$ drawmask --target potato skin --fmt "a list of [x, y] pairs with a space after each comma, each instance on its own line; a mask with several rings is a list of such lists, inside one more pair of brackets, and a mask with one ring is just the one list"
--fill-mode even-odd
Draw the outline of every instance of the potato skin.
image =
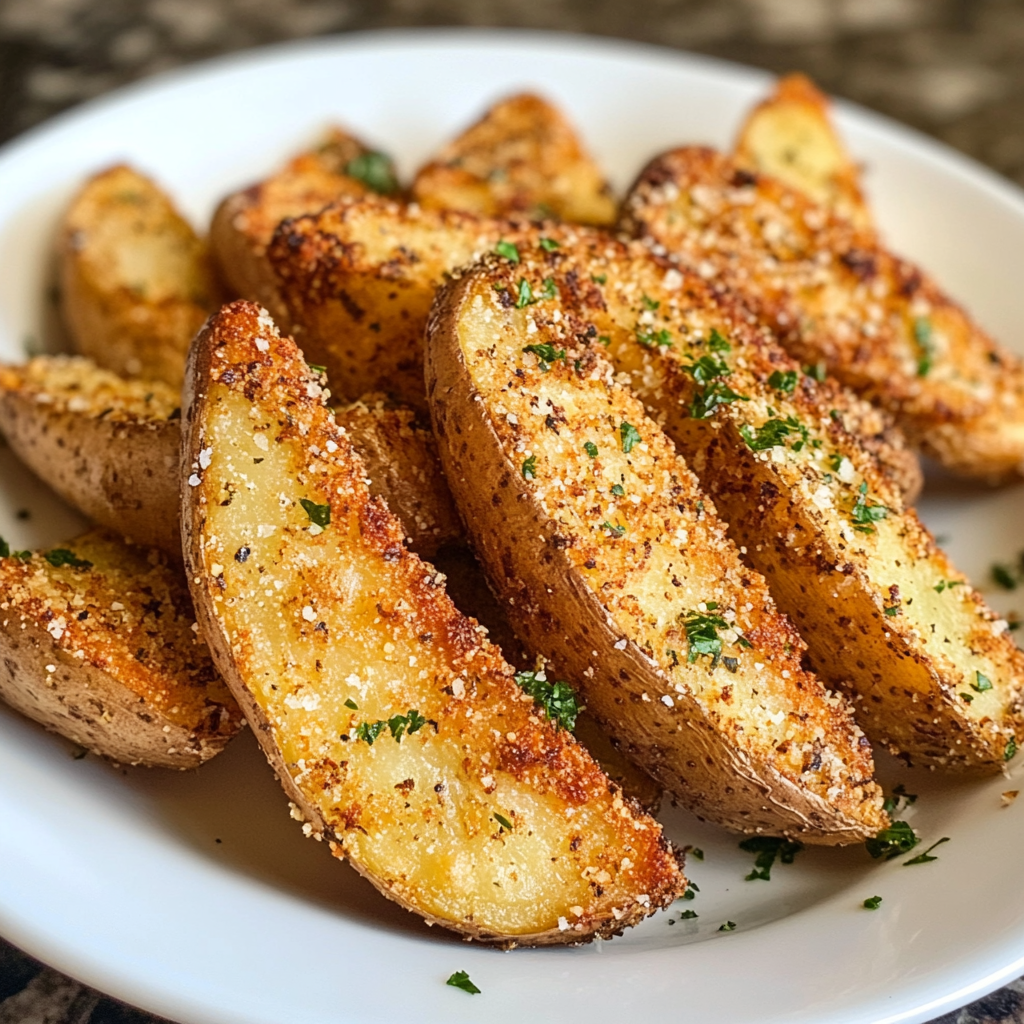
[[178, 394], [160, 381], [126, 381], [80, 357], [37, 357], [22, 367], [0, 367], [0, 428], [17, 456], [66, 501], [93, 521], [140, 545], [157, 547], [180, 562], [180, 533], [177, 520], [177, 469], [180, 438]]
[[179, 388], [189, 343], [218, 300], [218, 288], [210, 268], [205, 245], [155, 183], [127, 165], [118, 165], [89, 179], [74, 198], [61, 226], [57, 249], [62, 311], [76, 351], [95, 360], [101, 366], [125, 376], [161, 380]]
[[585, 152], [571, 124], [562, 112], [540, 96], [524, 93], [505, 98], [488, 109], [481, 119], [444, 147], [439, 154], [418, 171], [411, 189], [413, 200], [426, 209], [451, 209], [491, 217], [526, 216], [608, 227], [614, 223], [616, 208], [608, 185], [591, 157]]
[[244, 724], [240, 711], [215, 672], [204, 645], [192, 630], [192, 609], [183, 580], [154, 553], [125, 545], [108, 533], [93, 530], [66, 545], [79, 559], [94, 562], [88, 567], [53, 567], [40, 552], [28, 558], [0, 557], [0, 697], [19, 712], [97, 754], [120, 763], [177, 769], [194, 768], [217, 754]]
[[[249, 303], [233, 303], [212, 319], [193, 347], [186, 383], [182, 520], [186, 564], [204, 635], [283, 785], [307, 821], [306, 833], [322, 837], [388, 897], [426, 918], [475, 939], [511, 946], [573, 943], [617, 932], [677, 898], [687, 885], [658, 825], [626, 801], [571, 736], [533, 713], [500, 655], [451, 604], [432, 568], [404, 549], [398, 523], [366, 489], [365, 470], [324, 406], [322, 392], [291, 341], [280, 337], [264, 312]], [[504, 845], [523, 834], [491, 829], [490, 810], [503, 792], [533, 801], [531, 837], [542, 826], [558, 830], [557, 857], [524, 855], [511, 862]], [[354, 723], [365, 714], [387, 714], [415, 702], [429, 726], [398, 744], [384, 733], [374, 745], [360, 739]], [[464, 895], [488, 863], [516, 870], [504, 879], [508, 894], [488, 883], [474, 905]], [[314, 533], [296, 498], [304, 491], [333, 509], [327, 527]], [[291, 476], [296, 497], [287, 510], [273, 493], [265, 503], [257, 481], [270, 472], [276, 490]], [[385, 670], [394, 683], [356, 686], [383, 674], [387, 636], [396, 656]], [[450, 790], [454, 799], [444, 830], [432, 825]], [[270, 588], [264, 613], [262, 568], [282, 581], [282, 589]], [[323, 642], [299, 603], [316, 602], [313, 618], [324, 621]], [[419, 651], [417, 671], [402, 669], [409, 643]], [[427, 828], [444, 849], [434, 863], [434, 848], [418, 835]], [[378, 777], [399, 757], [397, 786]], [[261, 624], [278, 632], [282, 644], [264, 645]], [[528, 878], [518, 902], [513, 902], [515, 872]], [[276, 444], [255, 442], [253, 430], [273, 432]], [[363, 664], [365, 643], [381, 667]], [[444, 864], [460, 862], [458, 885]], [[427, 786], [430, 772], [444, 769], [439, 784]], [[245, 556], [230, 553], [245, 535]], [[252, 572], [261, 599], [246, 589]], [[361, 676], [346, 675], [350, 665], [363, 665]], [[327, 643], [330, 635], [346, 635], [347, 643]], [[480, 801], [485, 818], [472, 826]], [[349, 690], [358, 708], [341, 702]], [[256, 488], [230, 489], [245, 479]]]
[[842, 384], [890, 412], [913, 445], [958, 474], [999, 483], [1024, 473], [1024, 361], [996, 343], [919, 268], [889, 252], [871, 232], [864, 232], [780, 182], [745, 170], [723, 155], [702, 147], [685, 147], [662, 154], [647, 164], [625, 200], [620, 225], [624, 232], [708, 275], [736, 294], [761, 321], [769, 326], [792, 356], [803, 363], [823, 362]]
[[[466, 361], [463, 319], [469, 309], [495, 303], [496, 286], [514, 287], [516, 277], [491, 257], [440, 290], [428, 328], [427, 379], [435, 430], [448, 479], [480, 556], [518, 631], [569, 676], [582, 681], [588, 709], [625, 747], [628, 755], [657, 777], [678, 800], [699, 815], [736, 831], [790, 835], [825, 845], [859, 842], [886, 824], [867, 742], [840, 698], [826, 701], [824, 688], [798, 667], [802, 642], [787, 621], [775, 612], [763, 580], [743, 568], [688, 470], [632, 398], [608, 385], [608, 399], [593, 398], [611, 422], [627, 416], [654, 448], [654, 463], [668, 466], [680, 494], [664, 499], [698, 508], [690, 530], [707, 530], [707, 538], [691, 539], [690, 561], [718, 560], [711, 575], [751, 596], [758, 652], [771, 665], [765, 678], [780, 679], [778, 698], [821, 724], [831, 765], [842, 764], [825, 799], [826, 783], [809, 784], [759, 737], [749, 743], [739, 739], [738, 723], [726, 722], [684, 684], [674, 685], [660, 660], [629, 637], [634, 624], [670, 614], [624, 592], [631, 583], [605, 577], [600, 547], [613, 543], [575, 535], [573, 525], [551, 517], [533, 497], [519, 464], [521, 456], [538, 448], [519, 411], [507, 421], [523, 442], [512, 459], [509, 440], [495, 432], [496, 395], [480, 393]], [[590, 408], [570, 390], [550, 391], [549, 429], [564, 434], [575, 448], [581, 440], [556, 410]], [[511, 341], [497, 338], [511, 329], [502, 312], [489, 323], [493, 359], [501, 361]], [[539, 384], [527, 375], [501, 391], [506, 401], [516, 387], [539, 396]], [[611, 596], [633, 610], [625, 627], [609, 612]], [[580, 501], [572, 469], [567, 465], [563, 492], [568, 502]], [[643, 549], [661, 555], [661, 538], [652, 544], [644, 529]], [[681, 523], [665, 519], [664, 532], [672, 535]], [[717, 699], [730, 704], [730, 684]], [[544, 371], [550, 381], [563, 365]], [[575, 349], [565, 358], [589, 358]], [[550, 340], [542, 327], [534, 340]]]

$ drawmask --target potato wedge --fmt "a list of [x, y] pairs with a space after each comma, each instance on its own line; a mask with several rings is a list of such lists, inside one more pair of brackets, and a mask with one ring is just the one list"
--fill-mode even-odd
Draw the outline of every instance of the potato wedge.
[[397, 181], [391, 159], [366, 147], [363, 143], [340, 128], [335, 127], [327, 131], [315, 147], [296, 156], [281, 170], [262, 181], [226, 197], [216, 209], [210, 228], [210, 248], [222, 279], [235, 295], [260, 303], [280, 319], [285, 316], [272, 272], [265, 262], [265, 251], [277, 226], [287, 218], [315, 212], [343, 197], [358, 197], [374, 192], [387, 194], [397, 190]]
[[[603, 245], [607, 236], [586, 229], [553, 224], [496, 221], [448, 211], [425, 211], [376, 200], [337, 204], [315, 217], [297, 219], [281, 231], [269, 253], [307, 358], [328, 366], [332, 382], [351, 380], [358, 386], [372, 386], [392, 393], [419, 410], [423, 405], [422, 339], [428, 313], [436, 290], [455, 268], [471, 262], [500, 243], [529, 246], [542, 236], [570, 248], [578, 242]], [[886, 413], [874, 410], [868, 403], [846, 402], [845, 426], [858, 435], [878, 459], [884, 472], [912, 502], [920, 489], [922, 478], [919, 464]]]
[[98, 365], [126, 376], [162, 380], [175, 387], [180, 387], [189, 342], [218, 301], [218, 290], [210, 269], [205, 245], [154, 182], [129, 166], [118, 165], [91, 178], [76, 195], [61, 226], [58, 248], [61, 307], [76, 351], [95, 360]]
[[364, 467], [323, 403], [322, 389], [291, 340], [281, 337], [260, 307], [239, 301], [218, 312], [194, 343], [187, 380], [182, 518], [186, 562], [205, 637], [287, 792], [307, 820], [305, 831], [323, 838], [386, 895], [428, 919], [474, 938], [508, 945], [576, 942], [617, 932], [679, 896], [686, 883], [657, 823], [627, 802], [570, 735], [540, 713], [518, 688], [502, 656], [448, 600], [440, 574], [403, 548], [399, 523], [366, 488]]
[[628, 390], [615, 383], [593, 331], [558, 310], [557, 288], [596, 294], [576, 276], [536, 275], [537, 263], [489, 256], [439, 292], [427, 333], [427, 384], [442, 463], [479, 555], [517, 630], [562, 672], [581, 681], [587, 707], [629, 754], [697, 815], [737, 831], [780, 834], [828, 845], [861, 841], [886, 824], [869, 745], [844, 698], [830, 693], [800, 665], [804, 644], [785, 616], [777, 612], [764, 579], [743, 564], [712, 504], [670, 442]]
[[431, 427], [418, 422], [412, 408], [390, 402], [382, 394], [369, 394], [359, 401], [334, 411], [336, 422], [346, 430], [367, 471], [371, 495], [382, 497], [405, 528], [408, 546], [423, 558], [431, 558], [443, 544], [463, 542], [465, 533], [442, 472]]
[[0, 697], [19, 712], [97, 754], [122, 763], [181, 769], [194, 768], [218, 753], [245, 723], [238, 706], [215, 671], [206, 647], [194, 631], [195, 615], [180, 570], [167, 565], [158, 552], [126, 545], [106, 531], [93, 530], [60, 547], [43, 552], [11, 552], [4, 541], [0, 553]]
[[461, 210], [487, 217], [523, 216], [605, 226], [615, 223], [616, 207], [608, 185], [593, 159], [586, 153], [570, 122], [557, 107], [537, 95], [522, 93], [505, 98], [488, 109], [484, 116], [441, 150], [436, 157], [418, 171], [411, 188], [413, 199], [425, 208]]
[[737, 293], [758, 317], [770, 326], [790, 353], [803, 363], [824, 362], [832, 374], [856, 392], [889, 410], [914, 444], [958, 474], [996, 481], [1024, 474], [1024, 363], [992, 340], [918, 268], [886, 251], [874, 238], [777, 181], [752, 174], [714, 151], [691, 146], [661, 155], [645, 168], [624, 205], [623, 229]]
[[40, 356], [21, 366], [0, 366], [0, 429], [19, 458], [64, 499], [90, 519], [143, 546], [156, 546], [180, 562], [181, 554], [177, 508], [180, 435], [179, 393], [161, 381], [126, 380], [82, 357]]
[[874, 230], [872, 215], [861, 188], [861, 170], [849, 154], [832, 120], [829, 100], [804, 74], [794, 73], [779, 79], [773, 92], [750, 112], [737, 137], [732, 156], [739, 167], [776, 178], [865, 231]]
[[[942, 553], [846, 421], [862, 404], [831, 381], [818, 382], [785, 356], [765, 330], [752, 327], [743, 307], [712, 291], [700, 277], [660, 260], [605, 244], [553, 252], [520, 246], [517, 266], [526, 280], [550, 278], [562, 297], [548, 304], [605, 344], [600, 347], [677, 446], [714, 500], [749, 563], [769, 580], [773, 596], [807, 640], [809, 665], [832, 687], [845, 689], [854, 699], [857, 719], [870, 737], [920, 764], [964, 771], [997, 772], [1024, 735], [1024, 658], [1002, 623]], [[587, 291], [572, 288], [572, 281], [590, 281]]]

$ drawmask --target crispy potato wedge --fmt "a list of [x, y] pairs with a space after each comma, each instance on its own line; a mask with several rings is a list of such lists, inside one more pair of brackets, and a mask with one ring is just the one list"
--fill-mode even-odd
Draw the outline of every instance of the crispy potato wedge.
[[[857, 719], [871, 738], [921, 764], [964, 771], [997, 772], [1024, 733], [1024, 658], [997, 617], [940, 550], [846, 421], [862, 404], [831, 381], [817, 382], [781, 351], [767, 332], [751, 325], [741, 305], [712, 290], [700, 277], [661, 260], [603, 244], [554, 252], [520, 246], [518, 267], [527, 281], [550, 277], [561, 296], [554, 308], [606, 343], [600, 347], [684, 455], [712, 497], [749, 562], [770, 581], [772, 594], [809, 644], [809, 665], [831, 686], [844, 689], [855, 699]], [[586, 290], [573, 289], [572, 281], [590, 281]]]
[[1006, 479], [1024, 473], [1024, 363], [992, 340], [918, 268], [888, 252], [876, 239], [777, 181], [751, 174], [712, 150], [690, 147], [662, 154], [645, 167], [624, 205], [623, 229], [737, 293], [761, 320], [769, 325], [794, 357], [804, 363], [824, 362], [831, 373], [856, 392], [890, 410], [914, 444], [958, 474], [992, 480]]
[[777, 612], [764, 579], [743, 564], [710, 500], [662, 431], [628, 390], [615, 383], [594, 330], [560, 312], [556, 288], [594, 293], [575, 273], [554, 280], [550, 262], [524, 258], [518, 263], [492, 255], [439, 292], [427, 333], [427, 383], [442, 462], [475, 546], [517, 630], [569, 677], [581, 680], [587, 707], [633, 758], [696, 814], [737, 831], [787, 835], [826, 845], [859, 842], [886, 824], [879, 787], [873, 781], [871, 749], [843, 697], [832, 694], [800, 666], [804, 644], [785, 616]]
[[90, 519], [143, 546], [155, 546], [181, 561], [178, 515], [178, 468], [180, 440], [180, 399], [177, 391], [160, 381], [126, 380], [82, 357], [40, 356], [21, 366], [0, 366], [0, 428], [18, 457], [65, 500]]
[[741, 128], [735, 143], [732, 157], [739, 167], [776, 178], [865, 231], [873, 231], [873, 219], [861, 187], [861, 169], [849, 154], [832, 120], [830, 101], [805, 75], [797, 73], [780, 78], [773, 93], [751, 111]]
[[126, 545], [109, 533], [95, 529], [47, 553], [11, 552], [4, 543], [0, 560], [0, 697], [16, 710], [95, 753], [122, 763], [181, 769], [193, 768], [217, 754], [244, 724], [241, 712], [214, 668], [207, 649], [193, 629], [196, 620], [180, 570], [169, 566], [158, 552]]
[[459, 210], [490, 217], [525, 216], [604, 226], [613, 225], [617, 209], [609, 187], [593, 159], [587, 154], [567, 117], [555, 106], [537, 95], [522, 93], [505, 98], [488, 109], [484, 116], [441, 150], [436, 157], [418, 171], [411, 188], [413, 199], [425, 208]]
[[317, 212], [342, 197], [358, 197], [374, 192], [387, 194], [396, 190], [397, 180], [390, 159], [366, 147], [362, 142], [341, 129], [335, 127], [327, 131], [315, 147], [296, 156], [281, 170], [260, 182], [226, 197], [216, 209], [210, 228], [210, 248], [222, 279], [235, 295], [260, 303], [280, 319], [287, 316], [278, 294], [275, 279], [265, 260], [266, 249], [278, 224], [287, 218]]
[[95, 360], [98, 365], [126, 376], [159, 379], [179, 388], [190, 341], [218, 300], [218, 290], [210, 269], [205, 245], [155, 182], [128, 166], [118, 165], [91, 178], [76, 195], [61, 226], [58, 249], [61, 307], [76, 351]]
[[419, 422], [411, 407], [390, 403], [383, 394], [369, 394], [359, 401], [334, 411], [336, 422], [346, 430], [367, 471], [371, 495], [382, 497], [405, 528], [408, 546], [423, 558], [431, 558], [443, 544], [463, 542], [465, 533], [443, 474], [431, 428]]
[[325, 839], [386, 895], [428, 919], [473, 938], [510, 945], [577, 942], [619, 931], [681, 895], [686, 882], [658, 824], [626, 801], [579, 744], [527, 701], [497, 649], [450, 603], [437, 570], [404, 549], [400, 525], [365, 485], [365, 468], [324, 404], [318, 378], [257, 306], [239, 301], [218, 312], [194, 343], [187, 380], [182, 517], [188, 577], [215, 660], [242, 706], [287, 792], [307, 820], [306, 831]]
[[[328, 366], [331, 382], [353, 380], [357, 386], [372, 386], [395, 393], [416, 409], [423, 406], [422, 337], [435, 291], [453, 270], [478, 258], [500, 242], [529, 246], [541, 236], [571, 248], [577, 241], [602, 243], [606, 236], [582, 228], [491, 220], [449, 211], [423, 211], [377, 200], [337, 204], [316, 217], [295, 220], [279, 233], [270, 254], [295, 323], [306, 357]], [[888, 416], [867, 404], [849, 401], [845, 408], [845, 426], [856, 433], [878, 458], [883, 470], [912, 502], [921, 488], [921, 467]]]

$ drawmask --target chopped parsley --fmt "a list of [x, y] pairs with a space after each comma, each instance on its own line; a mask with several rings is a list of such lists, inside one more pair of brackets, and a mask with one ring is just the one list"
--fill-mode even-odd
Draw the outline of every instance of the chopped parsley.
[[710, 333], [708, 344], [709, 349], [713, 352], [727, 352], [731, 351], [731, 346], [727, 339], [715, 329], [713, 328]]
[[689, 852], [691, 856], [698, 860], [703, 861], [704, 859], [704, 853], [701, 848], [693, 847]]
[[771, 869], [778, 857], [783, 864], [792, 864], [796, 855], [804, 848], [802, 843], [780, 837], [755, 836], [739, 842], [740, 849], [756, 854], [754, 869], [745, 876], [745, 880], [770, 880]]
[[973, 702], [974, 696], [966, 692], [961, 692], [959, 695], [965, 702], [969, 704]]
[[893, 789], [892, 796], [885, 799], [883, 803], [883, 809], [886, 814], [892, 814], [900, 809], [901, 801], [903, 801], [902, 806], [906, 807], [915, 803], [918, 798], [916, 794], [908, 794], [902, 784], [897, 784]]
[[358, 710], [358, 706], [356, 702], [351, 698], [349, 698], [344, 701], [344, 705], [352, 710]]
[[749, 397], [737, 393], [722, 381], [715, 381], [706, 387], [696, 391], [690, 407], [690, 414], [695, 419], [708, 419], [721, 407], [737, 401], [750, 401]]
[[607, 274], [598, 274], [600, 275], [591, 274], [591, 280], [595, 283], [602, 285], [606, 284], [607, 279]]
[[926, 317], [919, 317], [914, 320], [913, 327], [914, 338], [919, 348], [919, 355], [917, 365], [917, 376], [922, 377], [927, 376], [933, 366], [935, 351], [931, 321]]
[[671, 335], [669, 331], [665, 329], [661, 329], [656, 331], [638, 326], [636, 329], [636, 336], [638, 343], [647, 348], [666, 347], [672, 347], [673, 343], [671, 339]]
[[480, 994], [481, 990], [471, 981], [467, 972], [463, 971], [456, 971], [446, 980], [446, 985], [458, 988], [470, 994]]
[[592, 442], [588, 441], [584, 443], [583, 447], [585, 451], [590, 458], [595, 458], [598, 454], [598, 447]]
[[718, 931], [727, 932], [734, 930], [737, 927], [735, 923], [731, 921], [727, 921], [719, 927]]
[[331, 508], [329, 503], [321, 505], [313, 502], [311, 500], [303, 498], [300, 503], [311, 522], [323, 529], [329, 525], [331, 520]]
[[894, 821], [890, 826], [882, 830], [877, 835], [865, 841], [865, 847], [870, 856], [875, 859], [883, 857], [887, 860], [891, 860], [908, 852], [920, 842], [919, 838], [905, 821]]
[[692, 901], [700, 890], [698, 885], [691, 880], [688, 881], [687, 888], [679, 899], [688, 901]]
[[877, 910], [882, 902], [882, 897], [877, 895], [863, 900], [863, 907], [869, 910]]
[[384, 153], [369, 151], [357, 156], [346, 164], [345, 173], [349, 176], [357, 179], [373, 191], [382, 194], [389, 194], [397, 191], [398, 185], [391, 161]]
[[532, 344], [524, 347], [523, 352], [531, 353], [537, 356], [539, 363], [539, 367], [542, 372], [547, 372], [550, 368], [550, 364], [558, 360], [565, 360], [566, 356], [566, 349], [556, 349], [551, 343], [540, 343], [538, 344]]
[[901, 610], [899, 605], [895, 605], [893, 606], [888, 606], [883, 609], [884, 613], [887, 617], [894, 617], [900, 614]]
[[523, 278], [519, 281], [515, 306], [520, 309], [547, 299], [554, 299], [559, 295], [553, 277], [548, 277], [544, 279], [541, 292], [535, 295], [529, 283]]
[[645, 309], [650, 311], [654, 311], [658, 309], [660, 305], [660, 301], [653, 300], [645, 294], [642, 297], [642, 303]]
[[768, 381], [769, 386], [783, 393], [790, 394], [794, 391], [797, 383], [798, 376], [796, 370], [782, 371], [776, 370], [769, 376]]
[[[68, 566], [74, 568], [86, 569], [91, 568], [93, 563], [86, 560], [80, 559], [70, 550], [61, 548], [57, 548], [49, 551], [44, 554], [44, 558], [51, 566], [56, 567]], [[19, 555], [22, 553], [15, 553]]]
[[551, 252], [561, 247], [560, 244], [553, 239], [541, 236], [538, 243], [545, 252]]
[[607, 335], [600, 335], [597, 340], [602, 346], [606, 347], [610, 347], [611, 343], [611, 338]]
[[905, 862], [903, 866], [911, 866], [937, 860], [937, 857], [931, 855], [931, 851], [943, 843], [950, 841], [949, 837], [943, 837], [932, 845], [925, 851], [919, 854], [913, 858]]
[[993, 685], [990, 679], [980, 671], [976, 671], [976, 682], [971, 683], [971, 688], [980, 693], [993, 689]]
[[684, 920], [695, 919], [699, 916], [696, 912], [688, 908], [680, 912], [680, 920]]
[[731, 371], [727, 363], [723, 360], [707, 355], [702, 355], [696, 360], [682, 367], [683, 371], [690, 374], [698, 384], [706, 384], [718, 378], [729, 375]]
[[620, 426], [620, 432], [621, 446], [623, 453], [628, 454], [636, 444], [641, 443], [642, 439], [638, 431], [634, 426], [624, 420]]
[[516, 245], [503, 239], [495, 245], [495, 253], [513, 264], [518, 264], [520, 261], [520, 255]]
[[964, 581], [956, 580], [942, 580], [933, 588], [937, 593], [941, 593], [945, 590], [964, 585]]
[[1009, 761], [1017, 754], [1017, 745], [1014, 737], [1011, 737], [1006, 744], [1003, 755], [1004, 761]]
[[536, 455], [532, 455], [522, 462], [521, 470], [523, 478], [528, 481], [532, 481], [536, 479]]
[[684, 625], [688, 644], [687, 663], [694, 663], [699, 656], [708, 655], [712, 656], [712, 670], [716, 667], [721, 657], [723, 643], [716, 630], [729, 628], [729, 623], [721, 616], [711, 613], [693, 611], [687, 614]]
[[417, 709], [410, 709], [407, 715], [396, 715], [391, 717], [387, 724], [392, 736], [399, 743], [403, 734], [411, 735], [421, 729], [427, 723], [425, 718]]
[[611, 493], [617, 497], [621, 497], [625, 496], [625, 492], [623, 486], [617, 483], [611, 486]]
[[387, 721], [379, 720], [372, 723], [363, 721], [359, 724], [356, 730], [357, 739], [364, 741], [371, 747], [387, 726]]
[[872, 524], [887, 518], [890, 510], [885, 506], [877, 503], [868, 505], [869, 499], [867, 495], [867, 482], [863, 481], [859, 487], [857, 499], [852, 509], [851, 518], [855, 530], [862, 533], [871, 533], [875, 532]]
[[739, 429], [742, 438], [752, 451], [762, 451], [786, 444], [785, 439], [794, 433], [800, 437], [792, 446], [793, 451], [800, 451], [808, 439], [808, 429], [790, 415], [787, 419], [772, 418], [756, 429], [747, 424], [742, 424]]
[[31, 552], [27, 550], [17, 551], [12, 552], [8, 544], [4, 538], [0, 537], [0, 558], [14, 557], [27, 562], [31, 557]]
[[518, 672], [514, 677], [517, 684], [526, 693], [543, 709], [546, 715], [557, 727], [572, 731], [579, 713], [579, 704], [574, 690], [568, 683], [560, 681], [550, 682], [541, 674], [534, 672]]
[[804, 374], [809, 377], [820, 383], [824, 382], [827, 376], [826, 366], [824, 362], [820, 362], [810, 365], [804, 365], [803, 370]]
[[326, 366], [318, 364], [307, 363], [307, 365], [310, 371], [318, 375], [322, 375], [326, 373]]
[[1001, 563], [994, 563], [991, 568], [991, 574], [994, 582], [1004, 589], [1009, 590], [1015, 590], [1021, 581], [1019, 572], [1012, 567], [1006, 565]]
[[495, 812], [493, 815], [494, 820], [498, 823], [501, 829], [505, 831], [512, 832], [513, 828], [512, 824], [509, 819], [499, 813]]
[[620, 538], [626, 533], [626, 527], [622, 525], [614, 525], [605, 520], [601, 525], [600, 528], [608, 531], [611, 537], [616, 538]]

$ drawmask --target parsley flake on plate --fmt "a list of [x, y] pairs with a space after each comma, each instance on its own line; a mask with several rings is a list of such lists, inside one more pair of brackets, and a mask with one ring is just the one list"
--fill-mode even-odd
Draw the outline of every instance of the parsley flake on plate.
[[793, 863], [795, 856], [804, 848], [802, 843], [780, 837], [755, 836], [739, 842], [740, 849], [757, 854], [754, 869], [745, 876], [745, 880], [770, 880], [772, 867], [777, 857], [784, 864]]
[[481, 990], [471, 981], [467, 972], [463, 971], [456, 971], [446, 980], [446, 985], [460, 989], [470, 994], [480, 994]]

